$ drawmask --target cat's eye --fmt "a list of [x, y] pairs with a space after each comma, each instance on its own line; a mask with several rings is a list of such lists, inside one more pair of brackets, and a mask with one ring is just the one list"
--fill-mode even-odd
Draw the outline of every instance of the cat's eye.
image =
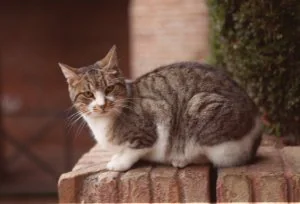
[[109, 94], [110, 93], [114, 90], [115, 86], [108, 86], [105, 90], [105, 95]]
[[92, 92], [88, 91], [83, 93], [85, 97], [90, 98], [92, 98], [94, 96]]

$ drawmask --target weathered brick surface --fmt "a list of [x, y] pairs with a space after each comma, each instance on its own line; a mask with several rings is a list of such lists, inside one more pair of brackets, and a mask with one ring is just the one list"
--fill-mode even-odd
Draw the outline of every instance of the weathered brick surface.
[[152, 170], [151, 175], [152, 184], [152, 188], [154, 193], [153, 198], [153, 202], [158, 203], [168, 202], [175, 203], [180, 201], [179, 194], [179, 189], [177, 175], [178, 170], [175, 168], [169, 167], [165, 166], [167, 167], [158, 167]]
[[154, 202], [159, 203], [166, 202], [170, 203], [179, 202], [209, 202], [209, 166], [193, 166], [182, 169], [174, 168], [170, 166], [154, 165], [147, 163], [140, 163], [130, 170], [123, 173], [114, 172], [105, 170], [105, 166], [111, 156], [111, 153], [99, 150], [97, 146], [95, 146], [79, 160], [73, 171], [62, 175], [59, 181], [59, 198], [60, 202], [82, 202], [86, 203], [97, 202], [104, 202], [108, 203], [112, 202], [133, 203], [147, 203]]
[[299, 178], [300, 166], [300, 160], [297, 156], [300, 152], [300, 147], [285, 147], [281, 150], [272, 146], [260, 147], [258, 154], [258, 160], [252, 164], [240, 167], [219, 169], [217, 184], [217, 200], [220, 202], [230, 202], [234, 201], [241, 202], [284, 202], [291, 201], [295, 202], [300, 200], [299, 192], [300, 186]]
[[79, 180], [76, 174], [72, 176], [70, 174], [72, 173], [67, 173], [69, 174], [63, 174], [61, 175], [58, 183], [58, 187], [59, 201], [61, 203], [65, 203], [69, 202], [72, 203], [76, 202], [77, 195], [78, 193], [75, 182]]
[[99, 171], [101, 172], [94, 173], [85, 177], [81, 184], [80, 189], [79, 197], [77, 202], [90, 203], [97, 203], [118, 202], [118, 192], [117, 188], [118, 182], [119, 172], [105, 171]]
[[217, 198], [218, 202], [251, 202], [252, 200], [252, 192], [251, 183], [250, 179], [246, 176], [242, 175], [236, 175], [228, 174], [227, 176], [226, 172], [224, 175], [220, 174], [220, 177], [218, 178], [217, 187]]
[[300, 202], [300, 147], [285, 147], [280, 151], [282, 151], [282, 155], [285, 166], [285, 170], [286, 178], [288, 179], [289, 195], [289, 201], [292, 202]]
[[210, 199], [210, 193], [209, 188], [210, 190], [209, 177], [209, 168], [208, 166], [204, 167], [200, 166], [189, 166], [187, 167], [179, 170], [179, 182], [181, 187], [182, 185], [181, 192], [181, 201], [189, 203], [202, 201], [203, 202], [208, 202]]
[[131, 72], [133, 77], [136, 77], [161, 65], [177, 61], [190, 60], [202, 60], [206, 58], [208, 54], [208, 13], [206, 5], [206, 1], [202, 0], [153, 0], [149, 1], [141, 0], [130, 0], [130, 7], [129, 15], [130, 19], [130, 30], [131, 44], [130, 48], [131, 56]]
[[272, 146], [262, 146], [259, 148], [257, 161], [251, 164], [239, 167], [229, 168], [222, 168], [218, 170], [218, 176], [216, 184], [210, 178], [210, 167], [197, 165], [179, 169], [170, 166], [158, 165], [152, 165], [146, 162], [138, 164], [128, 171], [122, 173], [106, 171], [105, 166], [111, 156], [111, 153], [99, 150], [97, 146], [93, 148], [81, 158], [71, 172], [62, 175], [59, 182], [59, 194], [60, 202], [108, 202], [137, 203], [148, 203], [153, 202], [158, 203], [169, 202], [167, 203], [182, 202], [210, 202], [210, 190], [216, 187], [216, 197], [218, 202], [300, 202], [300, 147], [285, 147], [279, 149]]
[[[95, 187], [98, 189], [103, 189], [103, 183], [109, 184], [113, 183], [112, 175], [106, 173], [105, 166], [112, 154], [108, 152], [103, 151], [99, 151], [99, 148], [95, 145], [88, 153], [84, 154], [78, 162], [74, 167], [72, 171], [61, 175], [58, 183], [58, 187], [59, 201], [62, 203], [78, 202], [85, 201], [83, 202], [93, 201], [95, 196], [99, 198], [98, 194], [92, 194], [96, 191], [92, 190], [91, 193], [89, 190]], [[107, 178], [99, 175], [99, 172], [102, 172], [105, 177], [106, 174]], [[101, 201], [107, 198], [105, 194], [103, 199], [101, 196]], [[92, 182], [86, 182], [90, 180]], [[102, 181], [102, 183], [96, 181]], [[98, 184], [99, 186], [95, 186]]]
[[121, 177], [119, 185], [119, 190], [120, 202], [125, 203], [135, 202], [136, 203], [147, 203], [151, 202], [151, 194], [150, 181], [149, 174], [151, 170], [151, 167], [141, 167], [143, 168], [138, 168], [130, 170], [123, 174]]

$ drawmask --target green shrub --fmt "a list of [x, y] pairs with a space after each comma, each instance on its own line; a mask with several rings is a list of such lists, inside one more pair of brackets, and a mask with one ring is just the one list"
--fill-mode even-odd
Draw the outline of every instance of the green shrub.
[[232, 74], [233, 78], [245, 88], [264, 113], [266, 113], [272, 125], [269, 130], [282, 136], [289, 135], [300, 137], [300, 28], [300, 0], [208, 0], [208, 3], [210, 11], [212, 36], [211, 41], [212, 52], [210, 58], [210, 62], [225, 68]]

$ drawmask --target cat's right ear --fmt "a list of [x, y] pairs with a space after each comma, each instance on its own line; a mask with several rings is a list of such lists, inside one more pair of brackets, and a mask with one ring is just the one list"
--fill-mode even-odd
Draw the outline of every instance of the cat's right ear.
[[76, 81], [78, 81], [78, 77], [79, 78], [77, 74], [76, 73], [76, 69], [71, 67], [67, 65], [62, 63], [58, 63], [58, 64], [60, 67], [62, 71], [62, 72], [66, 79], [69, 84], [73, 84]]
[[95, 63], [97, 64], [101, 67], [106, 70], [115, 71], [116, 71], [118, 67], [117, 51], [116, 45], [113, 45], [111, 49], [108, 52], [104, 58], [97, 62]]

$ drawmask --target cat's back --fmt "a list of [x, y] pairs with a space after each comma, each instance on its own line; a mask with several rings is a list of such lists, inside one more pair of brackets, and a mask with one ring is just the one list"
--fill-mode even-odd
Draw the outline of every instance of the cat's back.
[[175, 63], [167, 65], [162, 66], [157, 68], [152, 71], [145, 74], [136, 79], [136, 83], [148, 83], [152, 82], [157, 78], [164, 78], [170, 80], [169, 82], [174, 82], [179, 80], [179, 82], [185, 83], [187, 78], [194, 79], [198, 78], [202, 75], [206, 73], [216, 74], [221, 71], [219, 70], [218, 70], [209, 65], [196, 62], [177, 62], [179, 63]]
[[177, 98], [181, 98], [188, 99], [192, 97], [195, 93], [203, 92], [212, 93], [216, 93], [230, 97], [236, 97], [238, 101], [241, 98], [248, 98], [247, 94], [241, 89], [235, 81], [231, 79], [229, 75], [222, 69], [215, 68], [209, 65], [196, 62], [180, 62], [160, 67], [140, 77], [134, 82], [138, 91], [141, 95], [145, 94], [149, 95], [174, 96], [178, 96]]

